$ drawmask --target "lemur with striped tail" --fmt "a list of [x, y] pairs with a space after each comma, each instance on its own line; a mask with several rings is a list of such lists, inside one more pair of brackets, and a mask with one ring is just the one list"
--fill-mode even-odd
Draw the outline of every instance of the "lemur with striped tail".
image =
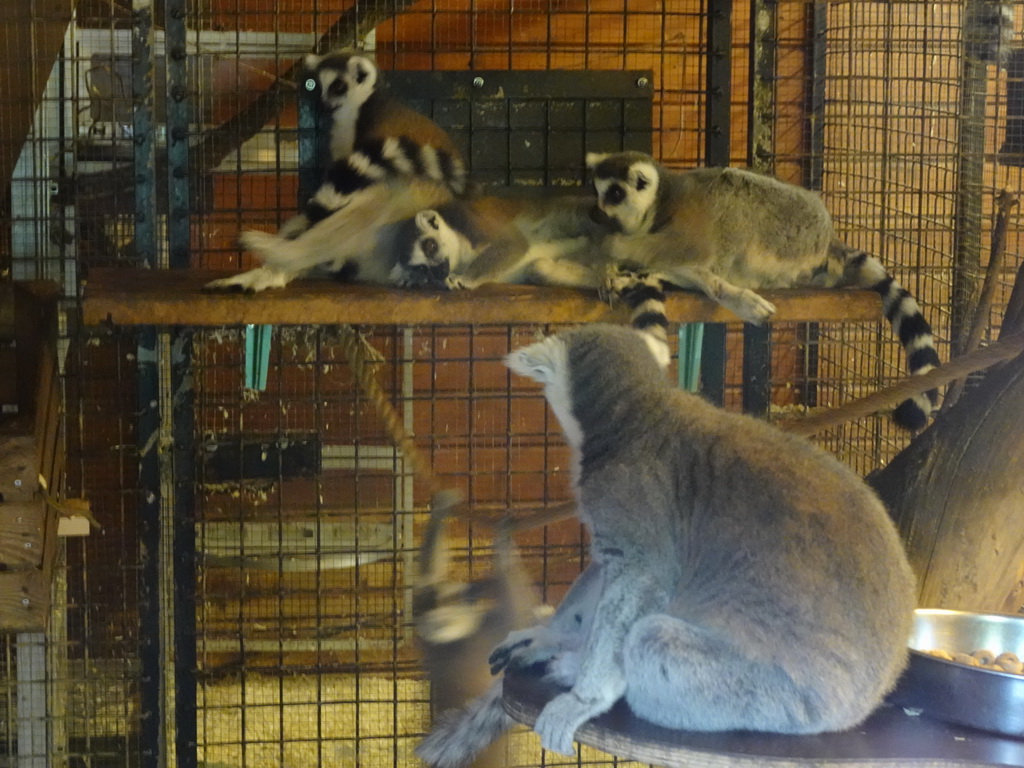
[[[207, 290], [243, 290], [252, 292], [282, 286], [309, 270], [322, 269], [348, 281], [390, 283], [393, 266], [401, 261], [401, 249], [392, 245], [401, 225], [422, 210], [441, 206], [466, 190], [467, 174], [461, 154], [448, 134], [432, 120], [380, 90], [379, 69], [371, 59], [345, 50], [321, 56], [311, 54], [304, 59], [303, 79], [315, 82], [323, 105], [331, 111], [330, 162], [323, 182], [298, 215], [291, 218], [277, 234], [251, 230], [240, 233], [240, 245], [259, 256], [266, 266], [207, 284]], [[435, 268], [447, 270], [447, 265], [439, 262]]]
[[[601, 241], [607, 260], [659, 278], [669, 285], [702, 292], [750, 323], [765, 323], [775, 314], [775, 307], [755, 291], [762, 289], [810, 287], [856, 287], [874, 290], [881, 294], [884, 312], [906, 352], [910, 374], [922, 374], [939, 365], [930, 326], [915, 299], [888, 273], [876, 257], [842, 243], [835, 235], [832, 220], [818, 194], [749, 170], [733, 168], [706, 168], [672, 172], [641, 152], [624, 152], [612, 154], [588, 154], [587, 158], [597, 195], [592, 214], [610, 233]], [[937, 400], [937, 390], [901, 402], [893, 414], [894, 422], [907, 429], [924, 428]]]
[[[469, 583], [455, 581], [448, 571], [447, 518], [459, 498], [455, 492], [445, 491], [434, 494], [429, 522], [423, 536], [413, 592], [412, 607], [423, 667], [428, 675], [432, 716], [442, 720], [452, 711], [459, 710], [488, 689], [492, 683], [487, 659], [494, 647], [512, 631], [524, 628], [551, 614], [551, 610], [543, 605], [512, 545], [510, 530], [500, 530], [495, 540], [495, 560], [491, 574]], [[507, 745], [495, 739], [473, 759], [473, 768], [502, 768], [507, 765]]]
[[[590, 532], [590, 561], [549, 620], [510, 634], [491, 654], [492, 673], [538, 674], [564, 689], [545, 704], [533, 726], [545, 749], [572, 755], [576, 729], [623, 698], [635, 716], [663, 727], [700, 731], [747, 730], [799, 734], [844, 730], [863, 721], [895, 683], [907, 660], [906, 640], [913, 618], [916, 584], [896, 530], [881, 502], [860, 478], [828, 452], [750, 416], [728, 413], [672, 385], [664, 374], [668, 351], [658, 314], [657, 282], [650, 291], [630, 292], [635, 322], [649, 330], [592, 323], [513, 351], [505, 361], [513, 371], [540, 382], [572, 452], [571, 467], [578, 515]], [[419, 756], [436, 768], [455, 768], [513, 724], [502, 707], [501, 679], [471, 705], [442, 722], [417, 748]]]

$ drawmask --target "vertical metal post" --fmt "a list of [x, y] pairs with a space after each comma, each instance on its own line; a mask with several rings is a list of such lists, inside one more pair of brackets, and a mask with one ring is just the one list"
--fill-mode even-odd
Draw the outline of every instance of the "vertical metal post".
[[[137, 381], [138, 515], [139, 557], [138, 584], [140, 691], [139, 713], [140, 765], [144, 768], [160, 768], [162, 754], [162, 691], [159, 580], [160, 524], [161, 495], [159, 457], [159, 392], [158, 341], [155, 327], [143, 327], [137, 333]], [[153, 19], [151, 0], [133, 0], [132, 61], [133, 128], [135, 189], [134, 244], [140, 262], [155, 269], [158, 260], [155, 181], [155, 144], [152, 31]]]
[[[806, 68], [810, 75], [807, 104], [808, 138], [803, 183], [808, 189], [819, 191], [823, 189], [824, 179], [824, 143], [826, 57], [827, 45], [827, 5], [823, 3], [813, 3], [809, 10], [811, 17], [811, 44], [807, 52]], [[803, 380], [799, 383], [800, 403], [808, 408], [817, 406], [820, 328], [818, 323], [805, 323], [802, 331], [804, 363]]]
[[[775, 100], [777, 72], [777, 0], [752, 0], [750, 22], [751, 47], [749, 65], [748, 126], [748, 164], [754, 169], [768, 173], [774, 171], [774, 153]], [[744, 412], [760, 415], [768, 414], [771, 402], [771, 334], [768, 327], [745, 324], [743, 335], [743, 375], [742, 398]]]
[[[175, 328], [172, 334], [170, 357], [170, 399], [172, 454], [172, 520], [168, 527], [172, 533], [173, 617], [172, 653], [165, 656], [173, 660], [173, 700], [174, 764], [180, 768], [195, 768], [197, 764], [197, 702], [195, 489], [196, 463], [192, 361], [192, 333], [186, 328]], [[168, 215], [167, 226], [169, 265], [173, 270], [190, 267], [190, 241], [189, 131], [191, 118], [191, 95], [188, 90], [188, 67], [186, 23], [186, 0], [165, 0], [166, 113], [168, 185]]]
[[[709, 0], [707, 33], [705, 164], [709, 166], [728, 166], [731, 158], [730, 104], [731, 98], [732, 0]], [[726, 353], [726, 327], [720, 323], [709, 323], [705, 325], [702, 353], [701, 391], [709, 401], [721, 405], [724, 401]]]
[[316, 83], [309, 81], [303, 81], [298, 84], [297, 109], [297, 132], [299, 175], [298, 205], [301, 208], [316, 190], [323, 179], [322, 162], [324, 153], [329, 154], [325, 142], [320, 139], [327, 134], [320, 130], [320, 117], [319, 98], [314, 89]]

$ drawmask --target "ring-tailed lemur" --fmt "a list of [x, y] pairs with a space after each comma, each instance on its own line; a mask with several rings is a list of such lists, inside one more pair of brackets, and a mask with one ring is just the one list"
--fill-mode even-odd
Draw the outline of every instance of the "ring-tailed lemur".
[[[496, 557], [494, 569], [489, 576], [469, 584], [454, 582], [447, 572], [447, 537], [445, 531], [448, 514], [457, 499], [455, 493], [443, 492], [434, 496], [429, 523], [423, 538], [413, 596], [413, 612], [424, 668], [430, 681], [432, 714], [435, 721], [442, 721], [490, 688], [493, 681], [489, 672], [488, 655], [512, 631], [529, 626], [551, 613], [541, 602], [513, 547], [508, 531], [501, 531], [496, 539]], [[506, 765], [503, 745], [496, 742], [474, 761], [474, 768], [495, 768]]]
[[535, 284], [599, 288], [604, 278], [604, 270], [594, 263], [596, 240], [604, 233], [590, 218], [591, 199], [583, 195], [561, 194], [550, 196], [517, 196], [513, 194], [481, 196], [466, 200], [455, 200], [435, 210], [424, 211], [417, 215], [408, 240], [401, 244], [403, 262], [409, 263], [411, 275], [423, 264], [449, 263], [451, 273], [441, 282], [425, 280], [411, 282], [453, 289], [471, 289], [485, 283]]
[[456, 194], [464, 193], [466, 184], [466, 171], [460, 152], [448, 134], [431, 119], [379, 90], [380, 76], [375, 63], [367, 57], [343, 51], [321, 57], [311, 54], [304, 59], [307, 76], [318, 83], [323, 104], [332, 112], [331, 147], [332, 166], [327, 170], [325, 182], [309, 201], [305, 213], [313, 224], [342, 205], [349, 195], [387, 178], [415, 176], [432, 180], [449, 188]]
[[968, 57], [987, 63], [994, 63], [1004, 68], [1011, 51], [1015, 32], [1015, 12], [1013, 3], [994, 0], [968, 0], [964, 7], [966, 16], [963, 21], [963, 40], [965, 53]]
[[[564, 195], [546, 198], [485, 195], [466, 200], [453, 200], [441, 193], [439, 202], [401, 220], [379, 214], [371, 205], [369, 213], [349, 218], [345, 208], [291, 241], [264, 233], [247, 232], [242, 236], [245, 246], [259, 255], [269, 270], [306, 271], [324, 263], [348, 265], [342, 275], [345, 279], [409, 288], [463, 289], [489, 282], [522, 283], [600, 288], [607, 270], [595, 261], [601, 252], [593, 246], [603, 232], [590, 218], [591, 199], [582, 196]], [[405, 183], [394, 183], [391, 192], [377, 199], [387, 212], [400, 209], [396, 204], [409, 196]], [[352, 245], [372, 242], [374, 247], [355, 252]], [[374, 194], [374, 186], [357, 194]], [[353, 225], [362, 229], [345, 235]]]
[[[631, 265], [674, 286], [701, 291], [749, 322], [762, 323], [771, 319], [776, 307], [754, 291], [767, 288], [828, 287], [850, 286], [875, 290], [881, 295], [884, 312], [906, 352], [910, 374], [922, 374], [939, 365], [930, 327], [915, 299], [892, 278], [877, 259], [836, 239], [831, 218], [818, 195], [808, 190], [745, 169], [709, 168], [670, 172], [644, 153], [626, 152], [607, 155], [587, 155], [598, 197], [593, 214], [611, 233], [601, 241], [610, 261]], [[934, 390], [902, 402], [892, 415], [897, 424], [909, 429], [924, 427], [938, 397]]]
[[[340, 270], [342, 279], [349, 279], [354, 268], [364, 281], [377, 282], [377, 275], [391, 273], [343, 241], [331, 248], [332, 240], [345, 240], [350, 231], [360, 243], [380, 238], [348, 227], [359, 226], [361, 218], [390, 225], [414, 216], [419, 210], [441, 205], [466, 189], [467, 177], [461, 154], [447, 133], [429, 118], [379, 90], [379, 72], [372, 59], [343, 50], [320, 57], [312, 54], [304, 58], [304, 79], [315, 82], [324, 106], [331, 111], [330, 163], [323, 182], [299, 214], [288, 221], [276, 235], [250, 230], [240, 234], [240, 245], [262, 257], [265, 266], [229, 278], [213, 281], [205, 287], [210, 290], [259, 290], [286, 285], [292, 279], [315, 267]], [[360, 214], [342, 216], [342, 222], [320, 223], [349, 206]], [[329, 227], [331, 239], [321, 234], [303, 237], [314, 225]], [[381, 195], [374, 187], [383, 184], [391, 188], [381, 211]], [[282, 246], [285, 240], [295, 241], [289, 247]], [[411, 193], [403, 188], [407, 185], [415, 186]]]
[[[590, 530], [590, 562], [548, 622], [510, 634], [490, 656], [493, 672], [539, 673], [567, 689], [546, 703], [534, 725], [544, 748], [571, 755], [575, 730], [623, 697], [635, 715], [663, 727], [705, 731], [748, 730], [803, 734], [846, 729], [864, 720], [892, 687], [905, 664], [915, 598], [914, 578], [894, 526], [881, 502], [857, 475], [824, 450], [751, 417], [728, 413], [672, 385], [663, 374], [665, 357], [650, 354], [659, 339], [622, 327], [593, 323], [514, 351], [506, 361], [513, 371], [539, 381], [571, 447], [574, 490], [580, 517]], [[466, 763], [477, 749], [513, 723], [502, 709], [500, 683], [429, 735], [416, 750], [430, 765], [451, 768]]]

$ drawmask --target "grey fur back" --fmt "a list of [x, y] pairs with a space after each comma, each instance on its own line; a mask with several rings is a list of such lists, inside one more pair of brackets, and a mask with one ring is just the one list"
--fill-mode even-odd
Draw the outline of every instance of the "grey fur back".
[[718, 255], [717, 271], [730, 277], [735, 284], [750, 288], [788, 287], [807, 282], [813, 268], [822, 263], [835, 236], [831, 219], [817, 193], [750, 170], [737, 168], [699, 168], [680, 173], [666, 173], [663, 179], [668, 182], [668, 199], [659, 204], [669, 206], [664, 216], [675, 215], [674, 206], [679, 198], [699, 199], [707, 221], [692, 221], [691, 225], [712, 232], [714, 241], [710, 251]]
[[[914, 580], [896, 532], [881, 502], [860, 478], [838, 460], [804, 440], [780, 432], [753, 418], [727, 413], [690, 394], [670, 386], [648, 350], [632, 330], [606, 326], [590, 326], [561, 335], [567, 347], [573, 413], [582, 431], [578, 494], [592, 524], [594, 550], [608, 546], [663, 565], [671, 594], [671, 615], [718, 632], [753, 653], [771, 656], [796, 682], [820, 687], [825, 681], [846, 721], [833, 724], [842, 728], [865, 717], [895, 682], [904, 665], [914, 602]], [[643, 514], [622, 514], [623, 509], [643, 510]]]

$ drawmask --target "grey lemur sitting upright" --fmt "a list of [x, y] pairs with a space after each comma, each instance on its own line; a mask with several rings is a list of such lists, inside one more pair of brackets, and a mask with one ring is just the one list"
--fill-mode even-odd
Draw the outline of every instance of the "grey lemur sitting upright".
[[[723, 411], [671, 385], [664, 374], [665, 351], [659, 337], [627, 328], [597, 324], [559, 334], [511, 353], [506, 362], [513, 371], [539, 381], [573, 451], [572, 469], [579, 515], [590, 531], [590, 561], [549, 622], [511, 633], [490, 656], [494, 673], [507, 669], [538, 670], [567, 689], [545, 705], [534, 726], [544, 748], [571, 755], [575, 730], [623, 697], [636, 716], [665, 727], [709, 731], [740, 729], [797, 734], [842, 730], [857, 725], [882, 701], [905, 665], [915, 599], [915, 581], [895, 529], [880, 501], [857, 475], [827, 452], [752, 418]], [[500, 681], [458, 717], [441, 724], [417, 750], [433, 766], [458, 766], [512, 722], [502, 711]]]

